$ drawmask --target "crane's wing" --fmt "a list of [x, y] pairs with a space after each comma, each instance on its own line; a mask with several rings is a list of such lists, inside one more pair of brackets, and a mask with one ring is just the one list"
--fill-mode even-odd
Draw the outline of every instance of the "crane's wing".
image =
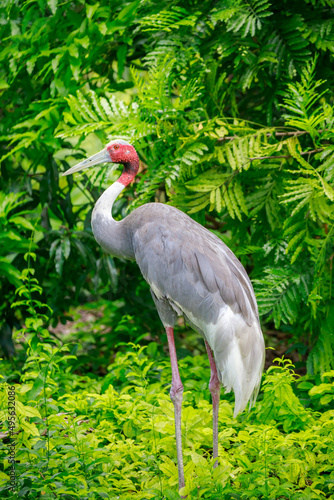
[[222, 308], [227, 305], [231, 308], [233, 312], [241, 314], [247, 324], [251, 325], [258, 316], [257, 306], [252, 286], [247, 274], [240, 262], [226, 245], [217, 237], [174, 207], [157, 204], [149, 204], [140, 208], [148, 212], [148, 217], [139, 225], [134, 234], [133, 242], [135, 257], [144, 277], [148, 282], [157, 297], [164, 297], [182, 306], [182, 310], [198, 315], [207, 323], [216, 322]]
[[218, 238], [186, 215], [173, 207], [157, 204], [148, 204], [135, 211], [126, 218], [134, 219], [133, 248], [136, 260], [146, 281], [150, 284], [161, 319], [173, 317], [172, 310], [178, 314], [183, 314], [191, 325], [202, 334], [213, 350], [219, 374], [223, 383], [227, 390], [233, 388], [236, 397], [235, 414], [244, 409], [248, 401], [253, 402], [256, 397], [261, 380], [264, 358], [264, 343], [259, 323], [257, 306], [252, 286], [244, 268], [228, 247]]

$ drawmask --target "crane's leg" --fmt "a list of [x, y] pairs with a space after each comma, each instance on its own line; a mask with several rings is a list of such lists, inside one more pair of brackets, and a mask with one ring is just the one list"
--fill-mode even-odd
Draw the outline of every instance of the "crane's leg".
[[177, 454], [178, 467], [179, 489], [185, 486], [184, 473], [182, 449], [181, 422], [181, 411], [183, 395], [183, 387], [179, 373], [174, 338], [174, 331], [173, 327], [166, 327], [167, 336], [171, 363], [172, 375], [172, 381], [170, 395], [172, 401], [174, 405], [175, 425], [175, 430]]
[[[216, 365], [214, 358], [213, 353], [208, 343], [205, 340], [205, 344], [207, 351], [208, 355], [210, 364], [211, 376], [209, 384], [209, 388], [212, 396], [213, 414], [213, 458], [216, 459], [218, 458], [218, 420], [219, 404], [221, 388], [221, 384], [219, 380]], [[218, 460], [214, 460], [214, 468], [218, 466]]]

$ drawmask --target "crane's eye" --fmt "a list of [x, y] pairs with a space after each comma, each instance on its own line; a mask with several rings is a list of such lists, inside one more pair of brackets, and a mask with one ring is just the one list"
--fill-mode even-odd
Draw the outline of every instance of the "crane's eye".
[[114, 150], [115, 150], [119, 149], [119, 145], [114, 145]]

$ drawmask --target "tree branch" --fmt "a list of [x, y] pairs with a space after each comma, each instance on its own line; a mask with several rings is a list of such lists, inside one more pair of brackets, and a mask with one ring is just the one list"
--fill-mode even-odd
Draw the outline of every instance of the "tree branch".
[[[298, 136], [308, 134], [310, 133], [307, 131], [296, 130], [298, 131], [282, 132], [276, 132], [268, 133], [264, 134], [268, 137], [270, 137], [273, 135], [277, 137], [292, 136]], [[217, 142], [221, 142], [225, 141], [230, 140], [230, 141], [235, 139], [242, 138], [239, 136], [225, 136], [225, 137], [217, 139]], [[325, 130], [320, 129], [319, 131], [320, 133], [325, 131], [328, 129], [323, 129]]]
[[[259, 157], [248, 158], [249, 161], [266, 159], [277, 158], [289, 158], [293, 156], [291, 155], [275, 155], [271, 156], [267, 156]], [[320, 152], [324, 150], [324, 148], [320, 148], [316, 149], [308, 151], [303, 151], [298, 154], [302, 155], [305, 155]]]

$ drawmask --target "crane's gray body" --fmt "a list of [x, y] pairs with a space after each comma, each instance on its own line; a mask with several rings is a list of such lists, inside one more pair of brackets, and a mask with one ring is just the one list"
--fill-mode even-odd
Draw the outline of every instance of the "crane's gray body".
[[233, 389], [235, 393], [235, 416], [244, 409], [249, 401], [251, 406], [255, 400], [259, 389], [264, 361], [264, 342], [259, 322], [257, 305], [252, 285], [243, 266], [228, 247], [216, 236], [175, 207], [156, 203], [147, 204], [137, 209], [120, 222], [114, 221], [111, 215], [112, 204], [124, 186], [117, 182], [106, 190], [96, 204], [92, 217], [92, 226], [95, 237], [102, 247], [115, 256], [135, 260], [149, 285], [160, 317], [165, 326], [174, 326], [177, 316], [182, 314], [188, 323], [207, 341], [213, 351], [220, 379], [227, 391]]

